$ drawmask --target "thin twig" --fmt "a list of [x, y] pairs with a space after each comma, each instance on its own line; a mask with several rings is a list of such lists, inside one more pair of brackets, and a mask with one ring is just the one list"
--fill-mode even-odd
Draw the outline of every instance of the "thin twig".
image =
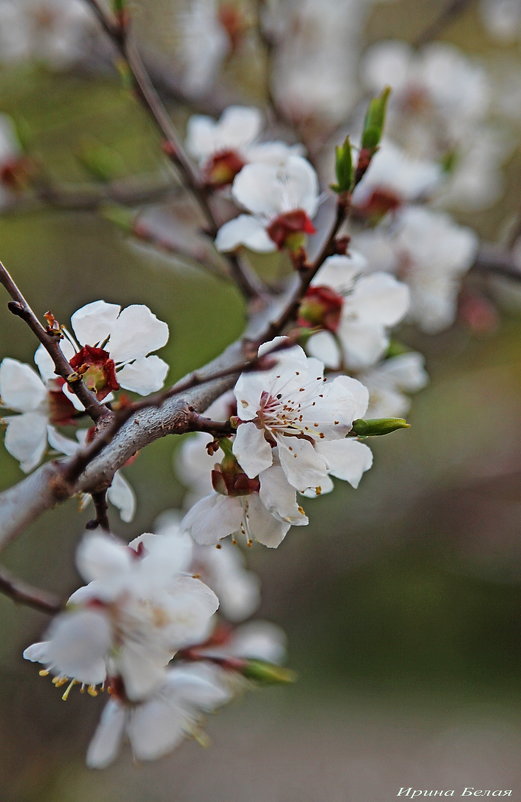
[[6, 570], [3, 566], [0, 566], [0, 592], [17, 602], [49, 614], [55, 614], [61, 610], [62, 606], [56, 597], [19, 579]]
[[346, 219], [350, 206], [350, 197], [341, 194], [337, 201], [335, 216], [329, 232], [319, 252], [312, 265], [300, 271], [299, 276], [299, 281], [288, 302], [278, 317], [268, 325], [266, 329], [257, 340], [257, 345], [269, 340], [283, 332], [288, 324], [292, 322], [297, 316], [300, 304], [313, 279], [328, 256], [336, 253], [335, 242], [339, 230]]
[[96, 517], [88, 522], [87, 521], [86, 528], [90, 530], [100, 528], [107, 532], [110, 532], [110, 525], [108, 515], [107, 492], [106, 488], [101, 490], [92, 492], [91, 495], [95, 508], [96, 513]]
[[[93, 10], [127, 66], [137, 97], [163, 139], [163, 151], [178, 172], [186, 188], [192, 195], [199, 207], [206, 221], [208, 235], [214, 240], [220, 226], [211, 206], [207, 188], [200, 179], [198, 174], [184, 150], [183, 146], [171, 119], [148, 74], [140, 55], [128, 34], [128, 22], [123, 25], [107, 15], [97, 0], [84, 0]], [[264, 285], [248, 264], [240, 257], [234, 255], [228, 258], [232, 275], [238, 287], [246, 299], [254, 300], [265, 295]]]
[[144, 185], [140, 186], [134, 178], [130, 180], [120, 180], [105, 184], [101, 187], [58, 185], [47, 181], [43, 184], [40, 182], [32, 187], [32, 193], [27, 193], [11, 201], [2, 210], [2, 215], [31, 213], [47, 207], [58, 210], [84, 212], [95, 211], [110, 203], [115, 203], [130, 207], [150, 204], [179, 192], [180, 187], [175, 187], [170, 184]]
[[413, 41], [414, 47], [420, 47], [439, 37], [446, 27], [452, 23], [474, 0], [449, 0], [445, 6], [435, 19], [430, 23], [426, 27]]
[[195, 266], [215, 277], [225, 281], [230, 280], [230, 276], [211, 261], [207, 252], [203, 247], [191, 249], [174, 242], [168, 240], [155, 232], [139, 219], [136, 219], [130, 233], [138, 240], [143, 243], [162, 253], [175, 257], [179, 260]]
[[0, 282], [5, 288], [13, 300], [8, 305], [9, 310], [15, 315], [24, 320], [50, 355], [54, 364], [56, 374], [64, 379], [83, 405], [86, 411], [95, 422], [112, 415], [107, 407], [100, 403], [94, 394], [86, 386], [79, 375], [73, 369], [60, 348], [58, 336], [49, 333], [40, 322], [4, 265], [0, 261]]

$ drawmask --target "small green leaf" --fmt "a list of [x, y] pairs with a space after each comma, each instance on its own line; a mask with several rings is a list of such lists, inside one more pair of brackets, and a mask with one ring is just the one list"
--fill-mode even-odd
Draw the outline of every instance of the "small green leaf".
[[345, 192], [349, 192], [353, 183], [352, 147], [350, 142], [349, 135], [344, 140], [343, 144], [335, 147], [335, 168], [337, 183], [330, 187], [339, 194]]
[[391, 91], [390, 87], [386, 87], [378, 97], [372, 99], [369, 104], [364, 121], [361, 145], [362, 149], [374, 150], [380, 143], [382, 137], [386, 114], [388, 99]]

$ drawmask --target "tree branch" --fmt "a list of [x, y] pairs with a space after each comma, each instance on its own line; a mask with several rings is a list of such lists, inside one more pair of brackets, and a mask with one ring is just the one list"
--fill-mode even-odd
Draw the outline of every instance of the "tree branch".
[[485, 274], [506, 278], [517, 282], [521, 281], [521, 268], [509, 252], [492, 245], [483, 244], [480, 249], [473, 265], [470, 271]]
[[4, 265], [0, 261], [0, 282], [5, 288], [13, 300], [8, 305], [9, 310], [15, 315], [24, 320], [50, 355], [54, 364], [56, 374], [64, 379], [83, 405], [86, 411], [95, 422], [111, 415], [107, 407], [100, 403], [94, 394], [86, 387], [81, 378], [73, 369], [61, 350], [59, 343], [60, 337], [47, 331], [40, 322]]
[[19, 579], [6, 570], [3, 566], [0, 566], [0, 592], [12, 599], [15, 602], [23, 604], [34, 608], [42, 612], [50, 614], [58, 613], [62, 608], [62, 606], [56, 597]]

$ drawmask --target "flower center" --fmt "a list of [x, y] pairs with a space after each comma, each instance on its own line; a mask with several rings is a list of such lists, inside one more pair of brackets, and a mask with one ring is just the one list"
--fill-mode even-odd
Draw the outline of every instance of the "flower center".
[[71, 401], [67, 397], [62, 390], [65, 380], [61, 378], [57, 378], [56, 380], [52, 380], [51, 385], [52, 389], [48, 390], [48, 400], [49, 418], [52, 423], [59, 425], [67, 425], [73, 422], [74, 418], [78, 413]]
[[306, 234], [311, 234], [315, 233], [315, 229], [309, 217], [305, 211], [301, 209], [297, 209], [280, 215], [273, 220], [266, 229], [268, 235], [276, 245], [278, 249], [288, 248], [291, 250], [295, 250], [302, 245]]
[[337, 331], [339, 324], [344, 301], [343, 297], [327, 286], [313, 286], [308, 289], [300, 306], [298, 325], [306, 327], [313, 327], [318, 326], [333, 332]]
[[223, 495], [230, 496], [243, 496], [259, 491], [260, 487], [260, 483], [258, 478], [251, 479], [246, 475], [236, 459], [232, 456], [226, 456], [222, 463], [215, 466], [212, 472], [212, 485], [215, 491]]
[[69, 362], [74, 369], [82, 378], [85, 384], [92, 392], [96, 393], [98, 400], [102, 400], [108, 395], [110, 391], [119, 389], [115, 371], [115, 363], [110, 357], [109, 353], [101, 348], [87, 345], [81, 348]]
[[224, 150], [215, 154], [206, 164], [204, 168], [204, 180], [206, 185], [211, 188], [219, 188], [232, 183], [235, 177], [245, 165], [245, 162], [237, 152], [233, 150]]

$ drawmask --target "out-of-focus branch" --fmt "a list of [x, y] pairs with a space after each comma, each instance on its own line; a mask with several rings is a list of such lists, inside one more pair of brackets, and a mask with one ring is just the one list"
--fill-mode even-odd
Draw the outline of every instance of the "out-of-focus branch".
[[480, 249], [471, 270], [473, 272], [510, 279], [517, 282], [521, 282], [521, 267], [514, 259], [510, 252], [499, 248], [495, 246], [483, 244]]
[[171, 241], [156, 233], [138, 218], [135, 222], [130, 233], [139, 241], [162, 253], [175, 257], [181, 261], [193, 265], [222, 280], [229, 280], [230, 276], [210, 259], [210, 255], [204, 247], [190, 249], [189, 247]]
[[56, 597], [41, 589], [35, 587], [19, 579], [6, 570], [4, 567], [0, 566], [0, 592], [12, 599], [15, 603], [20, 603], [38, 610], [45, 613], [54, 614], [60, 611], [62, 606]]
[[38, 209], [43, 205], [62, 210], [79, 211], [95, 211], [107, 203], [116, 203], [126, 206], [138, 206], [153, 203], [169, 196], [178, 194], [180, 188], [172, 186], [171, 182], [153, 183], [149, 181], [141, 183], [134, 178], [110, 182], [99, 187], [79, 187], [58, 185], [48, 181], [38, 182], [33, 188], [33, 196], [24, 196], [12, 202], [7, 208], [3, 209], [3, 213], [16, 213]]
[[[85, 0], [95, 13], [105, 31], [112, 41], [129, 72], [137, 97], [163, 139], [163, 151], [178, 172], [184, 185], [194, 198], [205, 219], [209, 236], [215, 238], [220, 225], [210, 203], [208, 191], [184, 150], [183, 146], [171, 119], [149, 76], [140, 55], [128, 34], [129, 20], [120, 22], [114, 17], [108, 15], [97, 0]], [[239, 257], [233, 256], [228, 259], [232, 276], [238, 287], [246, 299], [254, 300], [265, 295], [264, 286], [250, 266]]]
[[4, 265], [0, 261], [0, 282], [5, 288], [13, 300], [8, 305], [9, 310], [16, 316], [24, 320], [50, 355], [54, 364], [56, 374], [64, 379], [83, 405], [86, 411], [95, 422], [111, 415], [107, 407], [100, 403], [94, 394], [86, 387], [81, 378], [73, 369], [61, 350], [59, 342], [59, 336], [46, 330], [40, 322]]
[[420, 47], [430, 42], [435, 39], [462, 13], [469, 7], [474, 0], [449, 0], [431, 23], [429, 23], [423, 31], [414, 39], [413, 44], [416, 47]]

